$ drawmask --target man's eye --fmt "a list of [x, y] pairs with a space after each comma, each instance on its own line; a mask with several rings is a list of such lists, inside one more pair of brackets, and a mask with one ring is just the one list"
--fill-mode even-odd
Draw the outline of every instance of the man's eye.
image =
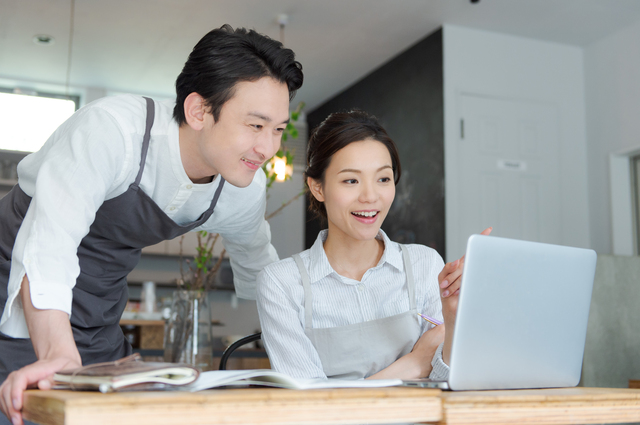
[[276, 131], [282, 133], [285, 131], [285, 128], [277, 128]]
[[262, 130], [263, 126], [258, 124], [253, 124], [252, 126], [256, 129], [260, 130], [261, 128]]

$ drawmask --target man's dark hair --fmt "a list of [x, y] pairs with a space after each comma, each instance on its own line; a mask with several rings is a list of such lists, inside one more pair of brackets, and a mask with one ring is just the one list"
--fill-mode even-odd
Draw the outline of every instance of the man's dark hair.
[[294, 51], [283, 47], [282, 43], [260, 34], [253, 30], [242, 28], [234, 29], [226, 24], [218, 29], [214, 29], [204, 36], [195, 46], [176, 81], [177, 97], [173, 115], [179, 125], [185, 124], [184, 101], [188, 95], [195, 92], [202, 96], [217, 122], [223, 104], [233, 96], [235, 84], [242, 81], [255, 81], [263, 77], [270, 77], [287, 85], [291, 100], [303, 82], [302, 65], [296, 61]]

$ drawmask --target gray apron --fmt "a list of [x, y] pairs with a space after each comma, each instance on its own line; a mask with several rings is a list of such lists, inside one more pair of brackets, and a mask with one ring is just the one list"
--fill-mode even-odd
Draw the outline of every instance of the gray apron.
[[410, 310], [400, 314], [380, 319], [338, 327], [314, 329], [312, 325], [312, 294], [309, 276], [300, 256], [296, 254], [293, 257], [301, 273], [304, 292], [305, 324], [305, 333], [311, 341], [319, 355], [325, 373], [329, 378], [360, 379], [368, 377], [387, 367], [401, 357], [409, 353], [421, 335], [421, 326], [416, 308], [415, 286], [409, 253], [405, 246], [401, 245], [407, 282]]
[[[145, 97], [147, 108], [146, 128], [142, 146], [140, 168], [135, 180], [124, 193], [103, 203], [98, 210], [87, 236], [82, 239], [77, 251], [80, 272], [73, 290], [72, 313], [70, 320], [75, 341], [84, 364], [115, 360], [131, 354], [132, 350], [118, 324], [128, 299], [127, 276], [139, 261], [142, 248], [179, 236], [203, 224], [212, 214], [224, 183], [223, 177], [209, 207], [197, 220], [186, 225], [177, 224], [146, 194], [139, 187], [145, 164], [155, 112], [154, 104], [151, 99]], [[31, 199], [17, 184], [0, 202], [0, 314], [4, 308], [7, 298], [7, 291], [12, 251], [16, 235], [29, 206]], [[30, 339], [13, 338], [0, 334], [0, 383], [4, 381], [9, 373], [37, 360]]]

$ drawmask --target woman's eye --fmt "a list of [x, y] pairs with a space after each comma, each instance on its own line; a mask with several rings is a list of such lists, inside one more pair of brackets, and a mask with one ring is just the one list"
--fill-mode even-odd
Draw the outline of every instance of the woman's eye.
[[356, 184], [357, 182], [357, 180], [355, 179], [348, 179], [344, 181], [345, 183], [350, 184]]
[[392, 180], [388, 177], [384, 177], [380, 179], [381, 182], [386, 183], [390, 182]]

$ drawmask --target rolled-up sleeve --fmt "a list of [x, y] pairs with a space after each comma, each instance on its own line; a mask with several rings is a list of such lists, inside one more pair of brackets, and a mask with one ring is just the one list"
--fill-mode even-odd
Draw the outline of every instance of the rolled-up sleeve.
[[444, 343], [441, 343], [438, 347], [431, 362], [432, 368], [429, 378], [435, 380], [448, 380], [449, 374], [449, 366], [443, 361], [442, 352]]
[[235, 291], [238, 297], [252, 300], [256, 300], [256, 285], [257, 275], [262, 271], [265, 266], [278, 260], [277, 252], [271, 243], [271, 237], [269, 224], [263, 218], [258, 224], [257, 229], [253, 231], [249, 231], [250, 238], [238, 238], [239, 234], [228, 233], [222, 234], [224, 246], [228, 253], [230, 258], [230, 263], [233, 271]]
[[123, 170], [125, 143], [114, 117], [97, 108], [80, 110], [55, 131], [42, 149], [31, 157], [27, 157], [19, 166], [19, 176], [23, 173], [27, 176], [19, 181], [20, 187], [32, 197], [30, 204], [16, 237], [12, 254], [7, 299], [0, 324], [0, 330], [9, 336], [25, 338], [29, 336], [20, 299], [18, 295], [25, 273], [29, 278], [32, 303], [36, 308], [62, 310], [71, 316], [72, 290], [80, 271], [77, 250], [82, 239], [89, 231], [97, 210], [104, 201], [106, 194]]

